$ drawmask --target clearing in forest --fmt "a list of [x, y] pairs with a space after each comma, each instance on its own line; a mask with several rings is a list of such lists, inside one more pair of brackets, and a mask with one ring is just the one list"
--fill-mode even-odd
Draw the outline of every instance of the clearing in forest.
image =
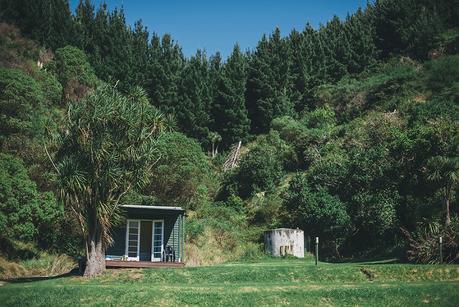
[[67, 305], [158, 305], [164, 306], [205, 305], [209, 306], [224, 305], [302, 305], [357, 305], [388, 306], [414, 305], [457, 306], [459, 302], [459, 265], [433, 265], [389, 264], [374, 262], [335, 264], [321, 263], [316, 267], [310, 258], [305, 260], [289, 259], [271, 259], [254, 262], [231, 263], [205, 267], [192, 267], [180, 269], [109, 270], [101, 276], [89, 279], [77, 276], [67, 276], [37, 280], [21, 280], [4, 283], [0, 287], [0, 303], [5, 306], [22, 305], [44, 306]]

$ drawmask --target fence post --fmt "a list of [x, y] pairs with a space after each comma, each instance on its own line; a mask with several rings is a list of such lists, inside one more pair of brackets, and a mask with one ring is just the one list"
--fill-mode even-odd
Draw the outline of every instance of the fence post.
[[318, 249], [319, 241], [319, 237], [316, 237], [315, 242], [316, 243], [315, 246], [315, 264], [317, 267], [318, 263], [318, 259], [319, 255]]
[[440, 264], [444, 263], [443, 262], [443, 256], [442, 247], [443, 243], [442, 236], [439, 237], [439, 241], [440, 257]]

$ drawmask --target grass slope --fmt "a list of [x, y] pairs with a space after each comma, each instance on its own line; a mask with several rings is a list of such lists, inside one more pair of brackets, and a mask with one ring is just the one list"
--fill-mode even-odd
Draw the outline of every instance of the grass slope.
[[73, 276], [36, 281], [4, 283], [0, 288], [0, 305], [6, 306], [21, 305], [48, 306], [61, 305], [181, 305], [288, 305], [300, 306], [309, 305], [371, 305], [375, 306], [396, 305], [414, 305], [457, 306], [459, 302], [459, 267], [455, 265], [418, 265], [367, 263], [345, 264], [328, 264], [322, 263], [316, 268], [311, 260], [279, 259], [248, 263], [232, 263], [216, 266], [179, 269], [117, 270], [111, 270], [102, 276], [91, 279]]

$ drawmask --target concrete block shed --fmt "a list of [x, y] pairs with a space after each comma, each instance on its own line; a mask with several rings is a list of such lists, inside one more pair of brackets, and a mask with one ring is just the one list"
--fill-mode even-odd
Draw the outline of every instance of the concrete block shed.
[[300, 258], [304, 258], [304, 234], [303, 230], [297, 229], [279, 228], [264, 232], [265, 252], [274, 256], [283, 256], [288, 254]]

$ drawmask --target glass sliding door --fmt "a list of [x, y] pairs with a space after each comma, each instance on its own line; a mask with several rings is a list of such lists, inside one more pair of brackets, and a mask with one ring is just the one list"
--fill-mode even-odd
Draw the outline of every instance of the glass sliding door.
[[128, 258], [128, 260], [139, 260], [139, 251], [140, 243], [139, 245], [140, 239], [139, 241], [140, 235], [140, 221], [138, 220], [129, 220], [127, 221], [126, 244], [126, 254]]
[[161, 261], [162, 259], [163, 251], [164, 245], [163, 247], [164, 226], [164, 222], [161, 220], [154, 220], [153, 223], [152, 254], [152, 261]]

